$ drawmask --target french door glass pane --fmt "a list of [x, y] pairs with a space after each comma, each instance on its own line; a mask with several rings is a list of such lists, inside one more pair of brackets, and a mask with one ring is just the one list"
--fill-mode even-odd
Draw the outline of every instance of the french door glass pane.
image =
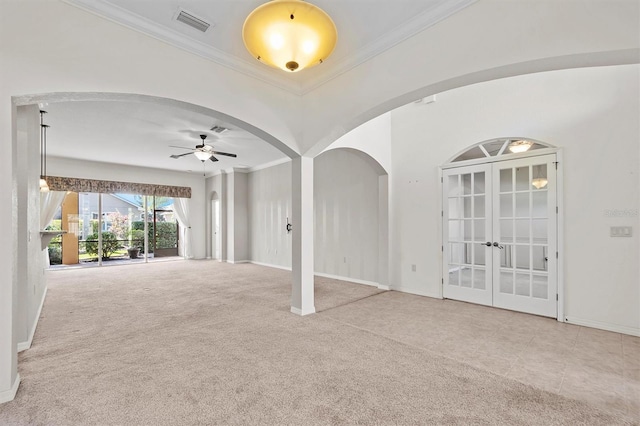
[[450, 219], [458, 218], [462, 218], [462, 213], [461, 209], [459, 205], [460, 203], [460, 199], [456, 197], [457, 198], [449, 198], [448, 201], [448, 215]]
[[500, 219], [500, 242], [504, 243], [508, 243], [513, 242], [513, 219]]
[[448, 188], [449, 192], [448, 196], [452, 197], [456, 197], [461, 194], [461, 192], [459, 182], [459, 175], [453, 175], [448, 177]]
[[520, 243], [528, 243], [530, 240], [530, 223], [529, 219], [515, 219], [515, 242]]
[[450, 220], [448, 225], [449, 229], [448, 228], [449, 236], [449, 240], [454, 242], [458, 241], [462, 241], [462, 232], [461, 225], [462, 221], [458, 220]]
[[477, 265], [486, 265], [486, 248], [483, 244], [477, 243], [473, 245], [474, 257], [474, 264]]
[[504, 270], [500, 272], [500, 283], [499, 292], [507, 294], [513, 294], [514, 287], [513, 272], [510, 270]]
[[530, 189], [531, 184], [531, 180], [528, 166], [523, 166], [525, 167], [520, 167], [515, 169], [516, 179], [516, 191], [525, 191]]
[[515, 194], [516, 200], [516, 217], [530, 217], [529, 202], [529, 192]]
[[460, 286], [463, 287], [471, 288], [472, 286], [472, 268], [468, 268], [464, 267], [460, 272], [461, 281], [460, 282]]
[[500, 194], [500, 218], [508, 218], [513, 217], [513, 193], [508, 193], [506, 194]]
[[513, 268], [513, 252], [514, 246], [510, 244], [502, 244], [504, 248], [500, 252], [500, 266], [503, 268]]
[[484, 194], [479, 196], [475, 196], [474, 199], [474, 217], [477, 218], [484, 218], [485, 216], [485, 198]]
[[450, 285], [459, 286], [459, 277], [460, 279], [459, 272], [459, 266], [450, 264], [449, 267], [449, 277], [448, 284]]
[[473, 241], [472, 233], [472, 229], [473, 221], [471, 220], [464, 220], [463, 223], [463, 232], [462, 237], [463, 241]]
[[471, 174], [464, 174], [460, 177], [462, 177], [463, 195], [470, 195], [472, 192]]
[[474, 241], [479, 242], [486, 241], [485, 232], [485, 222], [484, 218], [479, 220], [475, 220], [474, 223]]
[[515, 294], [521, 296], [530, 296], [530, 275], [528, 274], [516, 273], [515, 284]]
[[548, 219], [533, 219], [532, 221], [533, 243], [540, 244], [547, 244], [548, 226]]
[[474, 173], [474, 194], [483, 194], [486, 192], [485, 189], [485, 173], [483, 172], [478, 172]]
[[546, 190], [540, 190], [532, 193], [532, 213], [533, 217], [540, 218], [547, 218], [547, 207], [548, 209], [547, 201], [548, 195]]
[[548, 275], [537, 274], [533, 274], [532, 281], [532, 296], [536, 298], [543, 299], [549, 299], [548, 288]]
[[500, 192], [509, 192], [513, 191], [512, 174], [512, 170], [513, 169], [509, 168], [508, 169], [504, 169], [500, 170]]
[[463, 217], [466, 218], [471, 218], [473, 217], [472, 206], [472, 201], [473, 203], [472, 197], [463, 197], [461, 200], [463, 204]]
[[547, 253], [546, 246], [532, 246], [531, 251], [532, 249], [532, 269], [536, 271], [547, 271]]
[[478, 267], [474, 268], [474, 283], [473, 288], [484, 290], [486, 287], [486, 274], [484, 269], [482, 268], [476, 268]]
[[528, 270], [530, 269], [530, 249], [529, 245], [516, 245], [515, 248], [516, 259], [515, 260], [517, 269], [521, 269]]
[[465, 244], [461, 243], [449, 243], [450, 247], [450, 262], [456, 264], [460, 264], [464, 263], [465, 255]]

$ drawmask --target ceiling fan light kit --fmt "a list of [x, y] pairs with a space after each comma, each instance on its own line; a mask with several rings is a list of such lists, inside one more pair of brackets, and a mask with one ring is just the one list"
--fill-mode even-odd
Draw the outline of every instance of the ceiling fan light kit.
[[287, 71], [294, 72], [320, 64], [333, 52], [337, 41], [337, 32], [334, 22], [328, 14], [313, 4], [300, 0], [273, 0], [258, 7], [249, 14], [244, 23], [242, 32], [244, 44], [251, 55], [267, 65]]
[[[208, 135], [202, 134], [200, 136], [202, 143], [194, 147], [196, 148], [187, 148], [176, 146], [173, 147], [177, 148], [191, 150], [196, 157], [203, 163], [208, 160], [215, 162], [220, 161], [213, 155], [221, 155], [236, 158], [237, 156], [236, 154], [228, 153], [224, 152], [214, 151], [212, 146], [205, 143], [207, 136]], [[170, 155], [170, 158], [177, 159], [184, 156], [192, 154], [191, 152], [181, 154], [174, 154]]]
[[199, 160], [203, 162], [209, 159], [213, 154], [209, 152], [203, 150], [201, 151], [195, 151], [194, 154]]

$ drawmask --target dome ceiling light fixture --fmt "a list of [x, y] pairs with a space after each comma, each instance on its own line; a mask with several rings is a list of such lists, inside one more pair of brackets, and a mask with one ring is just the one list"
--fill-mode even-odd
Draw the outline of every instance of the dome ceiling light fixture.
[[337, 41], [337, 31], [334, 23], [328, 14], [313, 4], [300, 0], [273, 0], [259, 6], [249, 14], [244, 23], [242, 32], [244, 44], [251, 55], [267, 65], [287, 71], [294, 72], [320, 64], [333, 52]]

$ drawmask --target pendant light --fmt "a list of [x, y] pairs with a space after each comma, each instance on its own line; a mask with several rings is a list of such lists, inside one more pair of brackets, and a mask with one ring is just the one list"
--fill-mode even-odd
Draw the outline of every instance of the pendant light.
[[40, 110], [40, 125], [41, 129], [40, 138], [40, 174], [39, 187], [41, 192], [49, 192], [49, 187], [46, 181], [46, 134], [49, 127], [48, 125], [44, 124], [44, 116], [47, 112], [43, 110]]
[[335, 25], [329, 15], [313, 4], [300, 0], [273, 0], [258, 7], [249, 14], [243, 26], [243, 40], [246, 47], [253, 57], [266, 64], [286, 71], [295, 72], [322, 63], [334, 50], [337, 40], [337, 31]]

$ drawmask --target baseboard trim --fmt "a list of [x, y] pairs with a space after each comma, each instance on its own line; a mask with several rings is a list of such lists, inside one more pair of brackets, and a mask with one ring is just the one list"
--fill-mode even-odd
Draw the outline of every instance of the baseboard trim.
[[3, 403], [11, 401], [14, 399], [16, 394], [19, 387], [20, 381], [21, 381], [19, 373], [18, 373], [15, 380], [10, 389], [0, 392], [0, 404]]
[[389, 291], [391, 290], [390, 286], [386, 285], [377, 285], [378, 289], [382, 290]]
[[608, 323], [584, 319], [568, 316], [565, 317], [565, 322], [571, 324], [577, 325], [609, 331], [614, 332], [636, 336], [640, 337], [640, 329], [631, 327]]
[[314, 275], [326, 278], [333, 279], [361, 284], [371, 286], [378, 287], [378, 283], [370, 281], [364, 280], [348, 277], [340, 276], [329, 274], [324, 273], [314, 272]]
[[46, 286], [42, 296], [34, 323], [30, 331], [27, 342], [19, 342], [17, 346], [17, 352], [21, 352], [30, 348], [32, 344], [33, 339], [40, 317], [48, 290]]
[[390, 290], [395, 291], [427, 297], [439, 299], [443, 299], [442, 295], [422, 291], [402, 286], [390, 286]]
[[313, 314], [317, 313], [316, 312], [315, 307], [314, 307], [307, 311], [303, 311], [300, 309], [293, 307], [291, 307], [291, 312], [297, 315], [302, 316]]
[[288, 271], [292, 271], [292, 268], [290, 267], [272, 264], [265, 263], [261, 262], [253, 261], [253, 259], [250, 263], [261, 266], [273, 268], [280, 269]]
[[230, 260], [225, 261], [228, 263], [235, 264], [251, 263], [251, 261], [247, 260]]

